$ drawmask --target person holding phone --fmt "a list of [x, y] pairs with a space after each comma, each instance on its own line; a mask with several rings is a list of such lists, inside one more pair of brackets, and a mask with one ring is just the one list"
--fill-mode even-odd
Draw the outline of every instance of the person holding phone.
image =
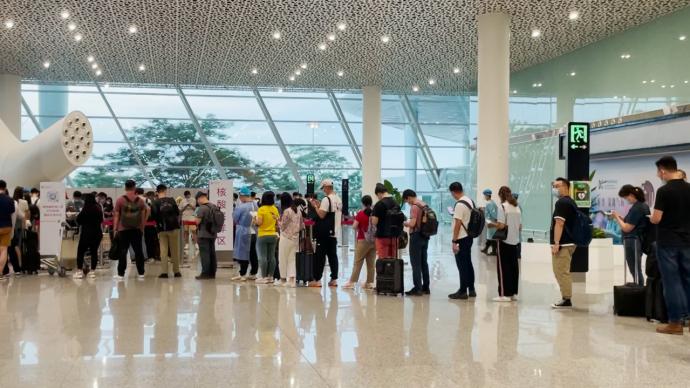
[[619, 191], [619, 197], [623, 198], [632, 206], [624, 218], [614, 210], [608, 214], [617, 222], [623, 233], [623, 243], [626, 263], [636, 283], [640, 286], [644, 286], [644, 279], [641, 266], [642, 246], [642, 239], [645, 235], [649, 222], [650, 208], [645, 202], [645, 195], [641, 188], [626, 184]]

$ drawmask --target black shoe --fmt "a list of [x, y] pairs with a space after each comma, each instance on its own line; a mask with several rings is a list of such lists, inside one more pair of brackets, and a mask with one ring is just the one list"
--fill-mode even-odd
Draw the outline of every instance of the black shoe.
[[180, 272], [176, 272], [175, 274], [174, 272], [174, 277], [177, 278], [183, 277], [182, 276]]
[[551, 305], [552, 308], [555, 309], [571, 309], [572, 307], [572, 303], [570, 299], [563, 299]]
[[475, 298], [477, 295], [475, 290], [473, 289], [472, 288], [469, 292], [469, 297]]
[[468, 297], [467, 293], [463, 292], [456, 292], [456, 293], [448, 295], [449, 298], [452, 299], [459, 299], [464, 300], [468, 299]]
[[421, 296], [423, 295], [422, 291], [419, 290], [415, 288], [412, 289], [404, 293], [407, 295], [410, 296]]
[[166, 279], [168, 278], [168, 274], [167, 273], [163, 273], [159, 275], [159, 278]]
[[215, 278], [211, 276], [206, 274], [201, 274], [195, 277], [196, 280], [202, 280], [213, 279]]
[[430, 289], [426, 288], [428, 289], [422, 289], [422, 293], [426, 295], [430, 295]]

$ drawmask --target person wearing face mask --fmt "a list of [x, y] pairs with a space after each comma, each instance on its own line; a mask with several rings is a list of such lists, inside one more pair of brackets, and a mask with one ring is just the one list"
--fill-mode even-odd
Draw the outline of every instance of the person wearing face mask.
[[644, 280], [641, 267], [642, 245], [642, 240], [648, 227], [650, 211], [649, 207], [645, 202], [645, 198], [644, 193], [641, 188], [627, 184], [622, 187], [619, 192], [619, 197], [623, 198], [632, 206], [624, 218], [614, 210], [611, 215], [613, 219], [617, 222], [623, 233], [623, 241], [625, 257], [627, 265], [633, 277], [638, 285], [643, 286]]
[[567, 231], [575, 229], [577, 206], [574, 201], [570, 196], [570, 181], [559, 176], [552, 184], [552, 194], [557, 200], [555, 204], [550, 231], [550, 240], [552, 255], [552, 263], [553, 271], [560, 289], [562, 299], [558, 302], [554, 303], [551, 307], [555, 309], [568, 309], [572, 308], [572, 279], [570, 271], [572, 256], [576, 248], [573, 238]]
[[670, 156], [664, 156], [656, 162], [657, 176], [667, 184], [657, 189], [654, 207], [650, 222], [658, 225], [657, 249], [658, 263], [664, 288], [664, 297], [668, 313], [668, 324], [662, 324], [656, 327], [657, 333], [683, 335], [683, 320], [688, 318], [690, 314], [690, 184], [684, 181], [681, 174], [678, 170], [676, 160]]

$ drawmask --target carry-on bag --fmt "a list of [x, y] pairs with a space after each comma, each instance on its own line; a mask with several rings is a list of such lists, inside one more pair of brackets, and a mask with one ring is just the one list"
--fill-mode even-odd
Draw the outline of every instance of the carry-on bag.
[[646, 266], [645, 272], [647, 276], [646, 287], [646, 317], [648, 321], [657, 321], [663, 323], [667, 323], [668, 319], [666, 305], [663, 293], [663, 284], [658, 266], [658, 262], [656, 254], [656, 244], [652, 243], [647, 255], [645, 266]]
[[[634, 273], [634, 283], [627, 283], [627, 276], [628, 271], [627, 264], [627, 260], [624, 260], [624, 284], [622, 285], [613, 287], [614, 305], [614, 314], [619, 316], [642, 317], [646, 317], [646, 291], [645, 287], [639, 285], [637, 277], [638, 276], [637, 269], [639, 266], [636, 262]], [[635, 253], [636, 261], [640, 260], [639, 255], [639, 244], [635, 243]]]
[[395, 253], [395, 257], [391, 258], [379, 258], [376, 262], [376, 293], [379, 294], [391, 295], [404, 294], [404, 278], [403, 274], [404, 266], [404, 261], [398, 258], [397, 238], [393, 238], [393, 243]]
[[22, 270], [29, 274], [36, 273], [40, 268], [40, 258], [41, 260], [39, 249], [39, 237], [37, 233], [31, 229], [27, 229], [25, 233], [23, 242], [22, 261]]
[[308, 281], [314, 281], [313, 270], [314, 254], [312, 240], [311, 242], [312, 232], [312, 226], [310, 225], [300, 232], [299, 237], [299, 250], [296, 254], [296, 280], [298, 284], [301, 282], [306, 286]]

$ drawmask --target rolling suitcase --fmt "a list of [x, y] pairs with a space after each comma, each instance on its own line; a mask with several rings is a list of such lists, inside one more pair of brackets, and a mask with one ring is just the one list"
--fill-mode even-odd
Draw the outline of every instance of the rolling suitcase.
[[299, 285], [301, 281], [305, 287], [308, 281], [314, 281], [313, 270], [314, 255], [313, 246], [311, 242], [311, 227], [307, 226], [305, 230], [300, 233], [299, 250], [296, 254], [296, 280]]
[[28, 229], [25, 234], [23, 245], [22, 270], [29, 274], [36, 274], [40, 268], [40, 262], [39, 241], [38, 234], [31, 229]]
[[[395, 258], [381, 258], [376, 261], [376, 293], [379, 294], [391, 295], [404, 294], [404, 279], [403, 275], [404, 265], [404, 261], [398, 258], [398, 249], [395, 249]], [[394, 244], [397, 244], [397, 238], [394, 238]]]
[[[646, 291], [645, 287], [638, 284], [637, 271], [634, 271], [635, 275], [635, 283], [627, 283], [627, 275], [628, 271], [627, 266], [627, 260], [624, 260], [624, 284], [622, 285], [613, 287], [614, 305], [614, 314], [619, 316], [640, 317], [646, 317]], [[639, 248], [639, 244], [635, 244], [635, 248], [636, 258], [640, 259], [637, 251]], [[636, 263], [636, 268], [638, 267]]]

